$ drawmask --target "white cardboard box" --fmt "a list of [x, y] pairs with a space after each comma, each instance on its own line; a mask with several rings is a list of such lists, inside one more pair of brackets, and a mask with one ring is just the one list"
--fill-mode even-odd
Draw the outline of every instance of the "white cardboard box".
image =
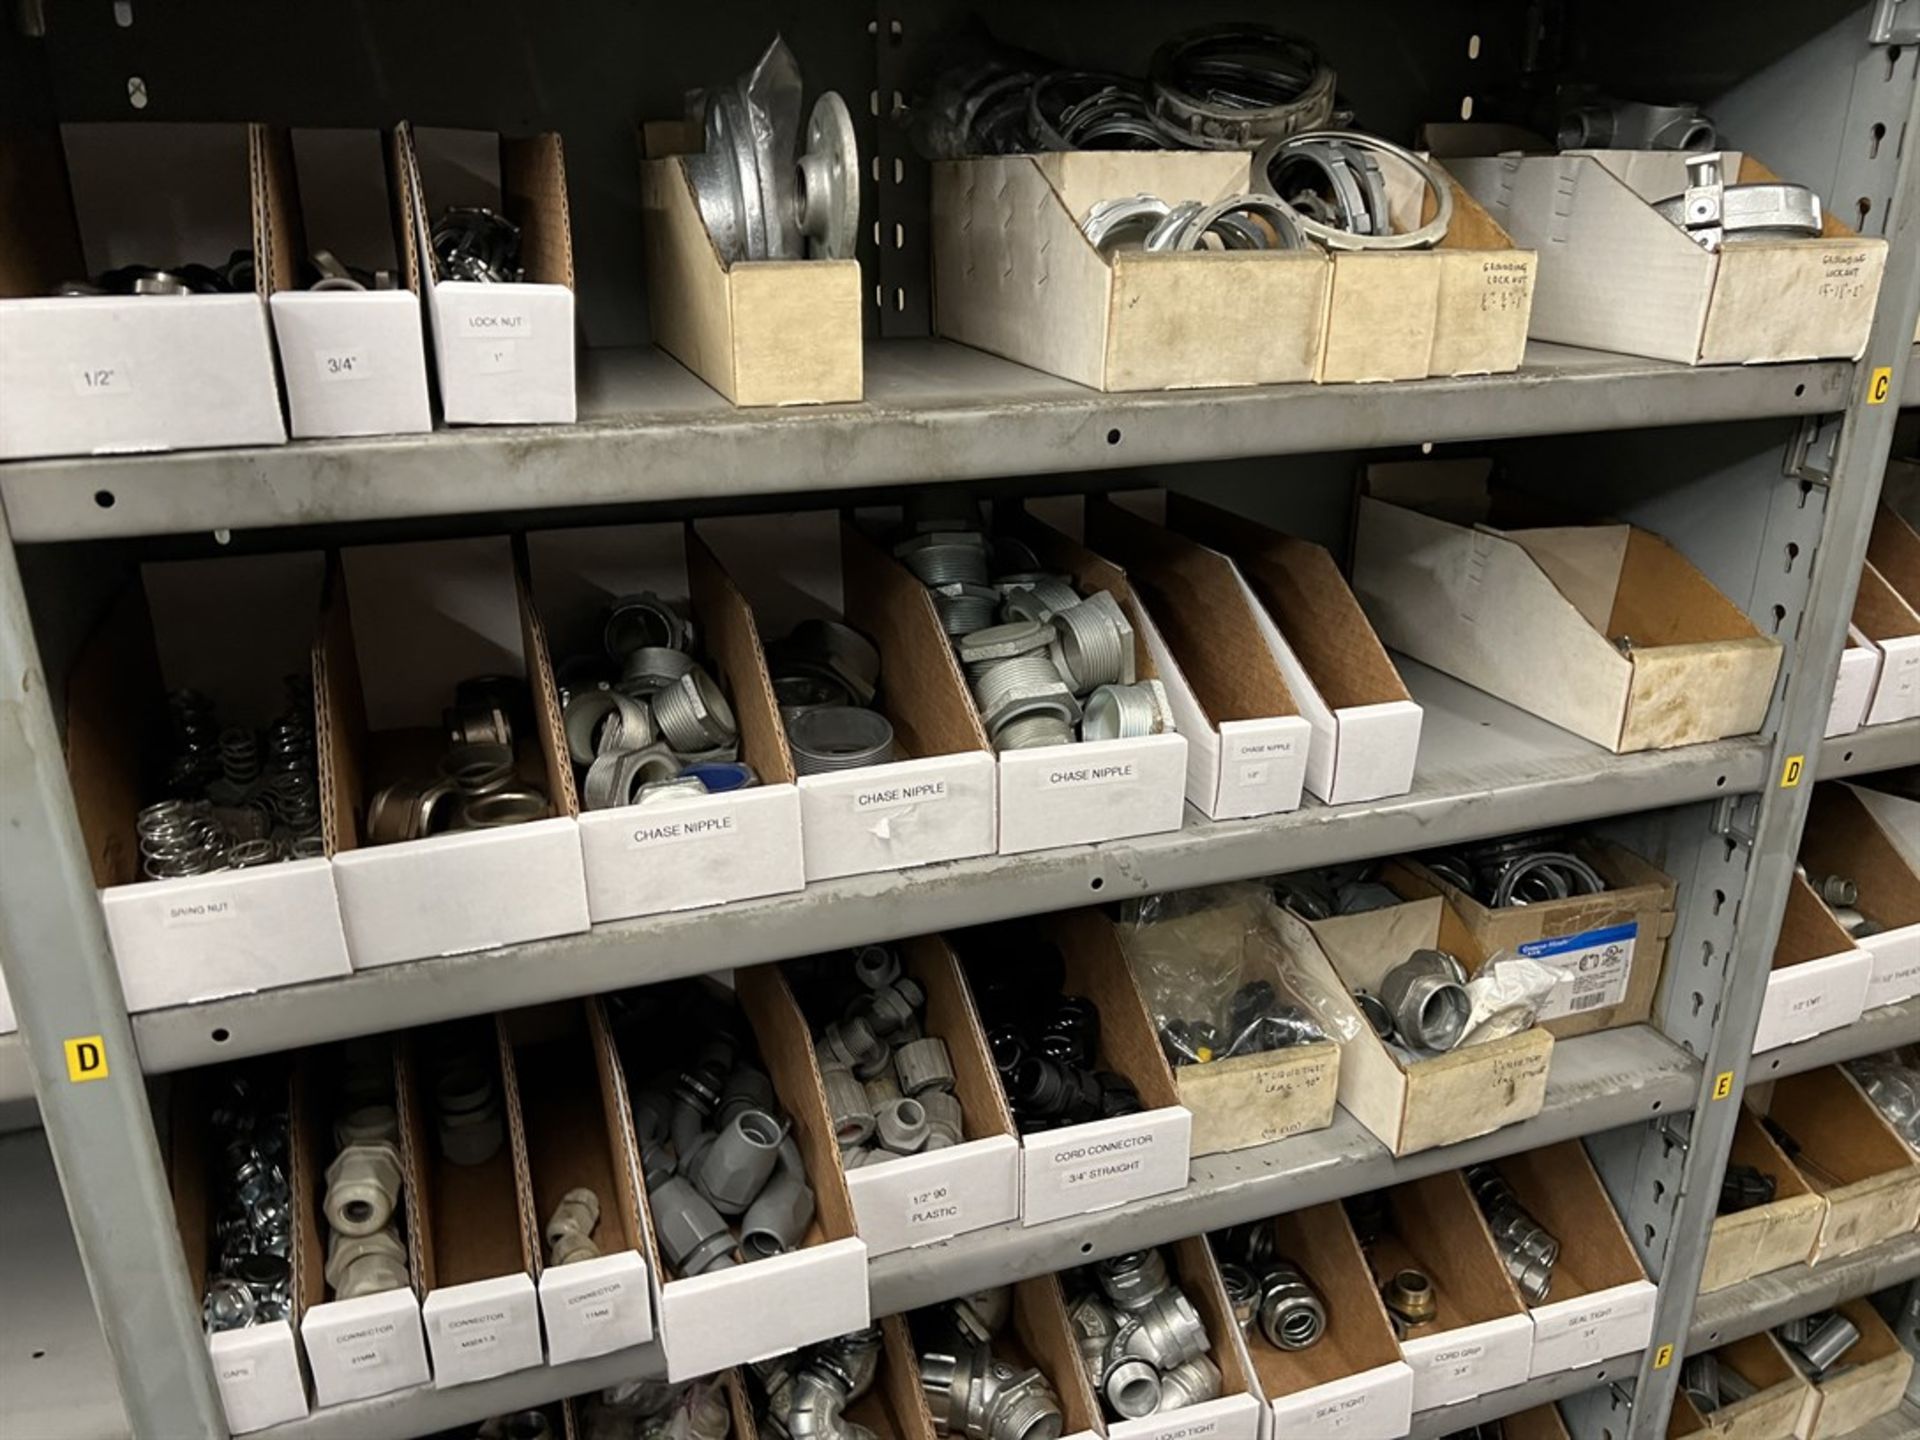
[[301, 1340], [313, 1381], [315, 1402], [321, 1407], [348, 1403], [427, 1383], [431, 1377], [422, 1325], [420, 1303], [412, 1289], [404, 1288], [349, 1300], [323, 1302], [309, 1307], [301, 1323]]
[[536, 1366], [542, 1362], [540, 1311], [531, 1276], [523, 1273], [437, 1288], [428, 1294], [421, 1308], [433, 1365], [436, 1389], [474, 1382]]
[[1257, 1330], [1246, 1332], [1242, 1345], [1271, 1415], [1269, 1433], [1308, 1440], [1397, 1440], [1408, 1433], [1413, 1405], [1413, 1371], [1402, 1357], [1378, 1291], [1340, 1203], [1331, 1202], [1276, 1216], [1272, 1221], [1276, 1254], [1303, 1268], [1327, 1307], [1328, 1332], [1321, 1343], [1302, 1351], [1281, 1351], [1268, 1344]]
[[[1179, 829], [1190, 788], [1218, 797], [1210, 774], [1193, 775], [1186, 725], [1199, 725], [1200, 707], [1184, 676], [1160, 668], [1159, 659], [1171, 657], [1120, 569], [1051, 527], [1021, 515], [1011, 530], [1035, 549], [1046, 569], [1067, 574], [1083, 597], [1103, 589], [1113, 596], [1134, 630], [1134, 668], [1139, 679], [1160, 678], [1167, 687], [1180, 733], [1003, 752], [996, 757], [999, 780], [999, 854], [1013, 854], [1071, 844], [1099, 842]], [[1245, 788], [1262, 794], [1288, 791], [1287, 766], [1270, 761]], [[1295, 731], [1286, 741], [1303, 750], [1305, 736]], [[1234, 743], [1261, 743], [1257, 737], [1238, 737]]]
[[44, 244], [0, 247], [9, 254], [0, 292], [27, 297], [0, 302], [0, 459], [278, 444], [285, 439], [263, 292], [169, 296], [54, 297], [56, 286], [128, 265], [222, 264], [234, 250], [258, 248], [245, 126], [141, 122], [69, 125], [56, 132], [10, 131], [6, 142], [12, 208], [7, 224], [45, 229]]
[[1864, 723], [1879, 676], [1880, 650], [1850, 625], [1847, 645], [1840, 655], [1834, 684], [1833, 697], [1823, 735], [1829, 737], [1852, 733]]
[[530, 578], [550, 656], [603, 655], [602, 624], [608, 604], [621, 596], [649, 590], [681, 608], [693, 621], [699, 649], [729, 697], [741, 737], [741, 758], [753, 767], [760, 783], [745, 790], [579, 813], [579, 831], [590, 913], [596, 922], [700, 907], [798, 890], [804, 883], [800, 798], [750, 607], [703, 541], [680, 523], [535, 532], [526, 538]]
[[[469, 131], [417, 129], [402, 124], [397, 137], [416, 240], [409, 261], [418, 266], [431, 324], [442, 413], [449, 423], [572, 423], [576, 416], [573, 266], [564, 159], [559, 135], [550, 133], [517, 139]], [[526, 279], [516, 283], [486, 283], [440, 278], [431, 256], [430, 229], [433, 218], [452, 205], [482, 205], [520, 225]]]
[[304, 1374], [291, 1324], [285, 1319], [262, 1325], [208, 1335], [208, 1348], [228, 1427], [238, 1434], [305, 1417], [309, 1413]]
[[1221, 1393], [1214, 1399], [1131, 1420], [1105, 1420], [1103, 1427], [1108, 1440], [1256, 1440], [1265, 1427], [1267, 1414], [1206, 1237], [1188, 1237], [1159, 1248], [1170, 1277], [1197, 1310], [1210, 1340], [1209, 1357], [1221, 1371]]
[[1864, 1008], [1869, 1010], [1920, 994], [1920, 876], [1902, 856], [1894, 840], [1852, 788], [1835, 783], [1816, 786], [1801, 843], [1801, 860], [1816, 879], [1835, 873], [1853, 879], [1860, 889], [1859, 912], [1883, 926], [1877, 934], [1858, 938], [1856, 944], [1871, 957], [1872, 973], [1866, 991]]
[[[257, 207], [267, 242], [262, 270], [288, 402], [291, 433], [297, 438], [427, 432], [433, 427], [426, 374], [424, 327], [417, 282], [410, 283], [394, 233], [394, 216], [402, 212], [388, 192], [388, 169], [379, 133], [372, 130], [304, 130], [293, 132], [256, 124], [249, 126]], [[300, 263], [321, 249], [360, 269], [394, 273], [400, 288], [362, 291], [300, 289]]]
[[[1369, 467], [1359, 509], [1353, 585], [1385, 644], [1617, 753], [1666, 748], [1755, 732], [1763, 722], [1783, 652], [1674, 547], [1652, 533], [1620, 523], [1502, 529], [1453, 517], [1494, 515], [1489, 461], [1391, 463]], [[1409, 503], [1388, 503], [1382, 493], [1405, 496]]]
[[1118, 1206], [1186, 1186], [1191, 1156], [1192, 1114], [1181, 1104], [1158, 1050], [1158, 1039], [1132, 988], [1131, 978], [1111, 924], [1095, 909], [1044, 916], [1039, 922], [1065, 957], [1065, 992], [1091, 997], [1101, 1013], [1100, 1068], [1116, 1071], [1135, 1084], [1144, 1112], [1023, 1135], [1022, 1222], [1029, 1225]]
[[965, 1139], [945, 1148], [863, 1165], [845, 1173], [860, 1235], [874, 1256], [926, 1244], [1018, 1218], [1021, 1208], [1022, 1149], [987, 1049], [985, 1036], [955, 957], [944, 940], [937, 936], [905, 940], [897, 946], [905, 973], [918, 981], [927, 995], [923, 1031], [944, 1040], [955, 1075], [954, 1092], [961, 1101]]
[[1851, 1024], [1862, 1012], [1872, 976], [1872, 960], [1835, 921], [1806, 881], [1795, 875], [1773, 957], [1753, 1047], [1758, 1052]]
[[856, 770], [798, 777], [806, 881], [891, 870], [994, 853], [998, 771], [925, 588], [830, 511], [703, 521], [696, 527], [750, 600], [763, 635], [779, 636], [806, 617], [843, 619], [873, 639], [882, 656], [881, 686], [899, 732], [912, 731], [924, 753]]
[[1402, 1342], [1403, 1355], [1413, 1372], [1413, 1405], [1418, 1412], [1433, 1409], [1520, 1384], [1528, 1378], [1533, 1329], [1527, 1316], [1506, 1316], [1421, 1337], [1411, 1337]]
[[540, 1006], [504, 1014], [500, 1020], [512, 1049], [512, 1065], [526, 1147], [524, 1210], [542, 1230], [569, 1191], [583, 1186], [600, 1198], [600, 1214], [590, 1238], [601, 1253], [560, 1267], [547, 1264], [544, 1243], [530, 1248], [550, 1364], [561, 1364], [643, 1344], [654, 1335], [646, 1207], [641, 1195], [637, 1141], [620, 1066], [598, 1000], [581, 1005]]
[[[1529, 329], [1531, 338], [1649, 356], [1692, 365], [1858, 357], [1864, 350], [1886, 260], [1887, 241], [1856, 235], [1828, 205], [1820, 238], [1746, 242], [1710, 253], [1653, 209], [1652, 203], [1686, 191], [1685, 155], [1678, 152], [1594, 151], [1556, 155], [1451, 160], [1453, 172], [1509, 233], [1541, 255]], [[1729, 184], [1776, 179], [1751, 156], [1727, 151], [1722, 165]]]
[[[490, 673], [527, 677], [531, 693], [534, 736], [516, 736], [521, 772], [553, 797], [563, 794], [565, 750], [552, 683], [541, 664], [536, 619], [518, 581], [508, 540], [484, 537], [343, 550], [323, 626], [321, 742], [336, 785], [325, 810], [347, 943], [357, 969], [583, 932], [590, 924], [577, 823], [561, 810], [550, 818], [490, 830], [462, 831], [373, 847], [363, 843], [364, 804], [403, 748], [415, 746], [398, 771], [414, 774], [421, 756], [445, 748], [442, 715], [461, 679]], [[358, 692], [364, 712], [352, 714], [349, 697]]]
[[[212, 698], [219, 724], [263, 728], [288, 707], [285, 677], [309, 673], [325, 560], [315, 551], [280, 555], [150, 564], [142, 568], [140, 591], [126, 596], [89, 641], [73, 668], [66, 700], [69, 770], [92, 780], [75, 786], [76, 801], [129, 1011], [134, 1013], [350, 973], [332, 866], [323, 858], [162, 881], [141, 878], [134, 819], [149, 779], [138, 770], [143, 726], [164, 726], [163, 692], [192, 688]], [[206, 645], [208, 633], [223, 635], [224, 644]]]
[[1870, 561], [1862, 566], [1852, 621], [1853, 628], [1870, 640], [1880, 653], [1881, 664], [1864, 724], [1878, 725], [1920, 716], [1920, 617]]

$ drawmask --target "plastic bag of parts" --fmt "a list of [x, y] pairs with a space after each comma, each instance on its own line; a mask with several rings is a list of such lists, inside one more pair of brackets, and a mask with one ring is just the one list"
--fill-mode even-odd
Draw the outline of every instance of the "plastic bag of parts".
[[1028, 94], [1036, 77], [1054, 66], [1039, 55], [1004, 44], [991, 35], [976, 16], [971, 16], [930, 50], [946, 62], [911, 104], [907, 118], [908, 137], [917, 154], [926, 160], [959, 159], [975, 155], [1015, 153], [1024, 149]]
[[1501, 952], [1473, 975], [1465, 987], [1472, 1007], [1460, 1045], [1484, 1044], [1532, 1028], [1556, 986], [1572, 984], [1568, 972], [1515, 953]]
[[1234, 884], [1151, 896], [1124, 906], [1120, 930], [1122, 947], [1171, 1063], [1177, 1066], [1243, 1056], [1328, 1038], [1328, 1031], [1305, 1009], [1286, 982], [1278, 939], [1262, 919], [1271, 902], [1260, 885]]
[[803, 253], [799, 222], [773, 167], [796, 153], [801, 126], [802, 82], [798, 63], [782, 37], [776, 36], [751, 71], [721, 86], [687, 95], [688, 116], [701, 120], [704, 152], [689, 161], [703, 218], [723, 257], [730, 262], [742, 259], [798, 259]]
[[640, 1380], [622, 1382], [581, 1401], [583, 1440], [727, 1440], [732, 1426], [726, 1388], [718, 1377], [706, 1377], [681, 1383]]
[[1911, 1149], [1920, 1150], [1920, 1070], [1905, 1061], [1908, 1052], [1891, 1052], [1847, 1061], [1847, 1069], [1888, 1123], [1894, 1127]]

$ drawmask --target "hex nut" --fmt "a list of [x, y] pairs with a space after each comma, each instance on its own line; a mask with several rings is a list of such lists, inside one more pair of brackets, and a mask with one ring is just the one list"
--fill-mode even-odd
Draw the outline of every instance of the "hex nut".
[[872, 1137], [875, 1123], [874, 1107], [865, 1088], [845, 1066], [822, 1070], [828, 1110], [837, 1144], [844, 1148], [865, 1143]]
[[722, 1215], [741, 1215], [761, 1191], [775, 1167], [785, 1135], [782, 1126], [766, 1111], [748, 1110], [741, 1113], [706, 1147], [692, 1176], [696, 1186]]
[[390, 1141], [356, 1143], [342, 1149], [327, 1169], [323, 1211], [334, 1232], [347, 1237], [370, 1235], [382, 1229], [391, 1220], [401, 1192], [403, 1175], [398, 1148]]
[[734, 1266], [733, 1238], [722, 1216], [684, 1176], [675, 1176], [650, 1193], [649, 1201], [662, 1251], [667, 1261], [679, 1275], [689, 1277]]
[[902, 1046], [894, 1052], [895, 1064], [902, 1093], [909, 1098], [918, 1098], [930, 1091], [950, 1091], [955, 1083], [954, 1068], [945, 1042], [937, 1037], [927, 1037]]
[[912, 1154], [924, 1148], [929, 1131], [926, 1109], [916, 1100], [904, 1097], [889, 1103], [876, 1116], [876, 1136], [881, 1147], [895, 1154]]
[[764, 1188], [743, 1217], [741, 1229], [742, 1250], [750, 1261], [787, 1253], [799, 1247], [814, 1214], [816, 1197], [804, 1178], [783, 1167]]

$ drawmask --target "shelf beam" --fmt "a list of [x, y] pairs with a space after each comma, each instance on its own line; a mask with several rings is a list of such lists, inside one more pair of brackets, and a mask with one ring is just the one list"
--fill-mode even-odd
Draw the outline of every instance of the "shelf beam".
[[935, 340], [868, 341], [865, 401], [851, 405], [738, 410], [657, 349], [589, 352], [582, 359], [579, 423], [570, 426], [446, 428], [433, 433], [226, 450], [25, 461], [0, 467], [0, 494], [19, 542], [249, 529], [791, 494], [796, 504], [815, 503], [822, 487], [845, 490], [1438, 442], [1690, 424], [1835, 412], [1845, 407], [1855, 367], [1841, 361], [1704, 368], [1534, 342], [1518, 373], [1378, 385], [1306, 385], [1104, 394], [964, 346]]
[[1920, 717], [1887, 724], [1865, 727], [1850, 734], [1832, 737], [1822, 741], [1815, 772], [1820, 779], [1834, 779], [1868, 774], [1911, 765], [1920, 765]]
[[1698, 1296], [1688, 1337], [1689, 1352], [1720, 1346], [1802, 1316], [1920, 1277], [1920, 1235], [1907, 1234], [1847, 1257], [1816, 1266], [1796, 1265]]
[[1920, 998], [1913, 998], [1867, 1011], [1853, 1024], [1755, 1055], [1749, 1067], [1748, 1083], [1755, 1084], [1920, 1042]]

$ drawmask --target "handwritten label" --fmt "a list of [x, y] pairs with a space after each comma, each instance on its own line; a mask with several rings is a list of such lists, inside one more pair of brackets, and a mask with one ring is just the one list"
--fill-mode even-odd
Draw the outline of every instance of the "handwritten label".
[[370, 357], [357, 350], [346, 350], [321, 348], [314, 351], [315, 371], [321, 380], [331, 383], [363, 381], [373, 377], [374, 367]]
[[1489, 260], [1481, 262], [1482, 287], [1479, 298], [1479, 308], [1483, 314], [1510, 313], [1523, 310], [1529, 302], [1533, 280], [1531, 265], [1523, 260]]
[[628, 849], [636, 849], [730, 838], [737, 833], [734, 813], [679, 820], [639, 824], [630, 832]]
[[945, 779], [898, 782], [855, 791], [850, 802], [854, 811], [861, 814], [898, 809], [944, 801], [948, 795], [948, 785]]
[[1136, 774], [1135, 761], [1054, 768], [1046, 773], [1044, 784], [1049, 789], [1077, 788], [1123, 782], [1133, 780]]
[[1863, 250], [1824, 254], [1821, 258], [1822, 276], [1815, 293], [1822, 298], [1838, 303], [1859, 299], [1868, 294], [1868, 282], [1864, 274], [1867, 255]]
[[132, 373], [122, 364], [96, 364], [78, 367], [71, 372], [72, 385], [76, 394], [86, 396], [101, 396], [131, 393], [134, 387]]
[[165, 928], [202, 926], [230, 921], [238, 917], [241, 908], [233, 896], [217, 896], [203, 899], [171, 901], [167, 904], [162, 923]]
[[1557, 968], [1567, 977], [1567, 983], [1556, 985], [1539, 1013], [1543, 1021], [1619, 1003], [1626, 995], [1638, 930], [1636, 921], [1572, 935], [1523, 943], [1517, 947], [1520, 954]]

